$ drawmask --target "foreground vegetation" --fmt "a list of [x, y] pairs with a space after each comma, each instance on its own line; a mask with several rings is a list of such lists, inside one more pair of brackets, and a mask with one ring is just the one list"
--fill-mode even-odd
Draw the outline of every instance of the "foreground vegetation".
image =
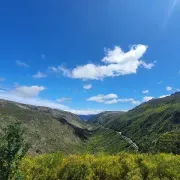
[[[141, 105], [126, 113], [108, 112], [99, 114], [97, 119], [88, 124], [81, 123], [75, 115], [68, 113], [41, 107], [37, 107], [12, 103], [7, 101], [0, 101], [0, 180], [85, 180], [140, 180], [180, 180], [180, 154], [180, 136], [180, 93], [168, 97], [148, 102]], [[139, 154], [135, 153], [133, 146], [123, 137], [129, 137], [137, 144]], [[59, 153], [52, 153], [59, 151]]]
[[65, 180], [96, 180], [100, 179], [107, 180], [116, 180], [120, 179], [127, 180], [174, 180], [180, 180], [180, 155], [162, 154], [158, 154], [154, 155], [150, 154], [137, 154], [123, 153], [123, 152], [116, 155], [107, 155], [103, 154], [93, 155], [88, 154], [82, 155], [76, 155], [64, 156], [60, 153], [50, 154], [45, 154], [34, 157], [28, 156], [24, 158], [20, 167], [20, 170], [24, 179], [29, 180], [58, 180], [56, 179]]
[[[180, 155], [166, 154], [161, 153], [155, 154], [135, 154], [130, 151], [117, 153], [114, 142], [115, 142], [114, 136], [114, 131], [104, 129], [96, 132], [96, 136], [92, 136], [88, 144], [84, 147], [84, 151], [78, 151], [79, 154], [73, 154], [69, 155], [64, 153], [59, 153], [35, 155], [24, 139], [24, 132], [21, 128], [21, 123], [15, 121], [15, 123], [8, 125], [1, 134], [0, 143], [0, 179], [5, 180], [102, 180], [150, 180], [180, 180]], [[121, 149], [121, 138], [116, 142], [117, 146], [117, 149]], [[105, 143], [105, 138], [109, 142]], [[77, 153], [76, 149], [73, 153]], [[163, 142], [163, 138], [160, 142]], [[29, 152], [27, 155], [28, 150], [29, 148]]]

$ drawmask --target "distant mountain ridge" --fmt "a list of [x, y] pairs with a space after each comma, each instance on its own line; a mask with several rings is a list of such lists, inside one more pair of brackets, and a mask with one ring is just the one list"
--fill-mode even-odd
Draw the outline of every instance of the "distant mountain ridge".
[[87, 121], [91, 119], [95, 116], [97, 115], [95, 114], [92, 114], [88, 115], [76, 115], [82, 120]]

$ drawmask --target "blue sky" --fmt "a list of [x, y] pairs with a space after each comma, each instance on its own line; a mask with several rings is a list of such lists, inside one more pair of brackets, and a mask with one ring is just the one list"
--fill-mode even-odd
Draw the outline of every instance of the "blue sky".
[[19, 1], [8, 0], [1, 3], [0, 12], [0, 98], [31, 104], [47, 106], [55, 108], [67, 110], [79, 114], [87, 114], [96, 113], [106, 110], [128, 110], [145, 101], [167, 95], [179, 90], [180, 66], [180, 25], [179, 21], [180, 13], [180, 0], [153, 0], [149, 1], [139, 0], [77, 0], [76, 2], [68, 0], [57, 0], [45, 1], [43, 0]]

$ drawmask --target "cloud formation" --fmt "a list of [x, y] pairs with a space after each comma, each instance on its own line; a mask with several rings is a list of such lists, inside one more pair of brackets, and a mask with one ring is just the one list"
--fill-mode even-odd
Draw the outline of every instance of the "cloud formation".
[[148, 47], [145, 45], [138, 44], [140, 45], [133, 45], [128, 52], [123, 52], [123, 51], [119, 46], [115, 46], [114, 49], [105, 49], [105, 57], [100, 61], [105, 64], [101, 65], [98, 65], [90, 63], [85, 65], [80, 65], [75, 68], [71, 70], [61, 66], [55, 67], [49, 67], [53, 72], [60, 73], [67, 77], [78, 79], [89, 80], [87, 79], [94, 80], [101, 80], [105, 78], [106, 77], [110, 77], [126, 75], [131, 74], [136, 74], [138, 68], [141, 66], [147, 69], [151, 69], [154, 65], [154, 63], [150, 63], [148, 64], [141, 60], [141, 59], [146, 52]]
[[178, 2], [178, 0], [172, 0], [172, 2], [171, 7], [170, 7], [166, 18], [163, 25], [163, 28], [165, 28], [174, 10], [174, 9], [176, 6]]
[[146, 96], [144, 97], [143, 98], [143, 102], [146, 102], [151, 100], [155, 97], [150, 96]]
[[24, 97], [34, 97], [38, 96], [40, 92], [46, 89], [46, 88], [42, 86], [37, 86], [38, 85], [34, 86], [19, 86], [12, 90], [13, 94], [16, 94], [17, 96]]
[[145, 90], [141, 92], [144, 94], [148, 94], [149, 92], [149, 90]]
[[83, 88], [87, 90], [91, 89], [92, 88], [92, 84], [87, 84], [89, 85], [84, 85]]
[[64, 97], [58, 99], [56, 99], [56, 102], [61, 103], [67, 101], [72, 101], [72, 98]]
[[26, 68], [31, 67], [29, 65], [19, 60], [17, 60], [16, 63], [19, 67], [23, 67]]
[[38, 72], [31, 77], [38, 79], [41, 78], [46, 78], [47, 76], [47, 75], [39, 71], [40, 72]]
[[173, 88], [171, 86], [167, 86], [166, 89], [167, 91], [171, 91]]
[[171, 95], [169, 94], [165, 95], [162, 95], [158, 98], [163, 98]]
[[87, 99], [87, 101], [92, 101], [100, 103], [109, 104], [115, 104], [119, 102], [125, 103], [130, 102], [132, 104], [136, 104], [134, 105], [140, 104], [140, 101], [136, 101], [132, 98], [127, 98], [123, 99], [117, 98], [119, 97], [115, 94], [109, 94], [107, 95], [99, 94], [95, 96], [93, 96]]
[[40, 92], [44, 90], [45, 88], [41, 86], [21, 86], [16, 88], [15, 88], [12, 90], [0, 90], [0, 99], [2, 99], [17, 102], [25, 104], [48, 107], [50, 108], [63, 110], [71, 112], [75, 114], [87, 115], [90, 114], [96, 114], [101, 112], [105, 110], [95, 109], [89, 109], [85, 110], [81, 109], [73, 109], [58, 102], [52, 101], [54, 100], [43, 99], [38, 96], [40, 93]]

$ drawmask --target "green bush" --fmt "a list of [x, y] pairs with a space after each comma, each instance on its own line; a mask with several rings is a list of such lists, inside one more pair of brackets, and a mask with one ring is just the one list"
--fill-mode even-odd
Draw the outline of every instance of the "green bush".
[[46, 154], [34, 157], [30, 156], [24, 158], [21, 165], [21, 171], [23, 175], [24, 179], [29, 180], [85, 180], [121, 180], [119, 179], [126, 180], [180, 180], [180, 155], [164, 154], [158, 154], [154, 155], [150, 154], [140, 154], [120, 153], [116, 155], [107, 155], [103, 154], [93, 155], [88, 154], [82, 155], [78, 155], [62, 156], [59, 152], [54, 154]]
[[54, 154], [45, 154], [39, 155], [34, 157], [28, 156], [24, 158], [21, 164], [21, 171], [25, 180], [55, 180], [57, 179], [57, 175], [60, 170], [60, 166], [62, 162], [62, 157], [61, 153], [56, 153]]
[[0, 179], [4, 180], [15, 179], [20, 179], [21, 177], [20, 173], [19, 172], [19, 166], [22, 158], [23, 158], [27, 151], [29, 147], [24, 141], [23, 135], [23, 131], [20, 126], [20, 122], [16, 122], [13, 124], [8, 125], [6, 129], [4, 129], [4, 135], [3, 133], [1, 138], [0, 145]]

